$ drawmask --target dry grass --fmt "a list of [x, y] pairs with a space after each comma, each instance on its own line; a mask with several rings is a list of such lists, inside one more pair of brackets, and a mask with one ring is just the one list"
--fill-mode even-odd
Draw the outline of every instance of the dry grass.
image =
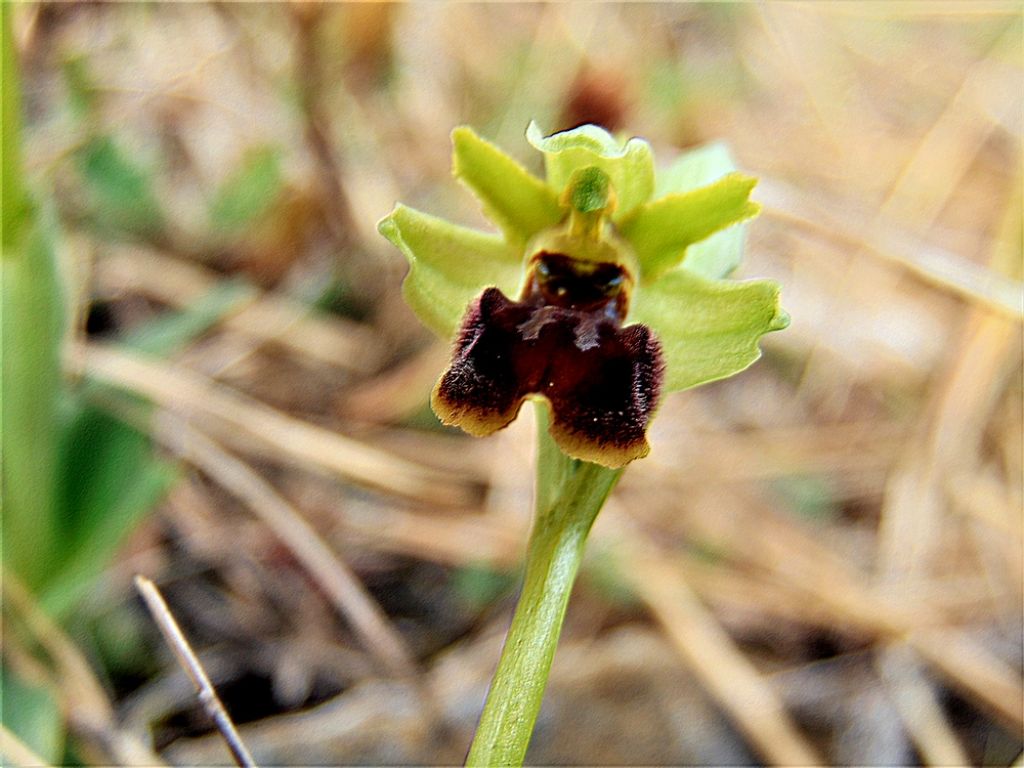
[[[396, 200], [476, 224], [481, 215], [448, 175], [448, 131], [465, 122], [527, 160], [522, 131], [532, 116], [549, 130], [596, 116], [651, 139], [661, 157], [702, 140], [726, 139], [744, 169], [760, 177], [765, 214], [752, 226], [743, 275], [778, 278], [793, 327], [766, 340], [764, 360], [736, 379], [668, 398], [652, 431], [653, 454], [632, 466], [598, 523], [530, 760], [538, 762], [701, 764], [1018, 764], [1022, 743], [1022, 277], [1021, 248], [1022, 14], [1017, 2], [804, 4], [50, 5], [21, 8], [33, 171], [54, 189], [70, 239], [69, 270], [89, 321], [69, 346], [69, 371], [107, 381], [159, 405], [147, 428], [189, 468], [169, 499], [141, 526], [86, 603], [70, 638], [108, 667], [86, 674], [80, 652], [59, 668], [86, 687], [108, 741], [84, 731], [97, 759], [129, 763], [148, 732], [163, 760], [184, 765], [226, 758], [132, 596], [130, 575], [141, 570], [158, 582], [263, 764], [457, 763], [466, 749], [511, 607], [513, 574], [525, 544], [531, 488], [530, 417], [484, 442], [439, 430], [426, 415], [426, 396], [445, 354], [400, 302], [402, 262], [373, 229]], [[151, 174], [166, 219], [159, 235], [126, 237], [99, 226], [71, 157], [92, 132], [111, 132]], [[186, 307], [229, 277], [247, 280], [246, 293], [199, 340], [161, 361], [115, 347], [120, 336], [165, 311]], [[208, 201], [254, 146], [280, 151], [281, 185], [260, 217], [229, 237], [208, 227]], [[75, 117], [62, 67], [79, 58], [90, 70], [92, 112]], [[144, 645], [129, 651], [102, 623]], [[317, 298], [339, 312], [313, 312]]]

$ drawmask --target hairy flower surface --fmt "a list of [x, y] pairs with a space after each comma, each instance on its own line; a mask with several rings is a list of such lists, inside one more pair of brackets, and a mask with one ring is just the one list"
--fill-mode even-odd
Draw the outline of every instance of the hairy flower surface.
[[735, 171], [725, 147], [714, 144], [689, 152], [656, 177], [650, 144], [637, 137], [623, 143], [593, 124], [547, 137], [532, 123], [526, 137], [544, 155], [546, 178], [542, 180], [465, 126], [453, 131], [453, 172], [478, 198], [500, 235], [465, 228], [401, 205], [379, 223], [379, 230], [408, 257], [411, 269], [402, 287], [407, 301], [424, 323], [454, 343], [452, 361], [433, 391], [432, 406], [442, 421], [476, 435], [488, 435], [512, 422], [526, 398], [541, 398], [549, 403], [551, 435], [566, 455], [616, 468], [648, 453], [646, 431], [662, 394], [734, 375], [759, 358], [759, 337], [789, 324], [779, 305], [777, 284], [767, 280], [733, 281], [721, 279], [737, 266], [743, 249], [743, 223], [760, 209], [748, 199], [756, 181]]

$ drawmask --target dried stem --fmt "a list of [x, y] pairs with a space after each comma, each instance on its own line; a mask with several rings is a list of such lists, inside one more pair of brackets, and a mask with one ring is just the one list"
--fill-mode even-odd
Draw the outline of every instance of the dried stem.
[[165, 639], [194, 686], [200, 702], [224, 739], [236, 764], [245, 768], [255, 768], [256, 764], [241, 739], [213, 686], [154, 583], [140, 574], [135, 577], [136, 586]]

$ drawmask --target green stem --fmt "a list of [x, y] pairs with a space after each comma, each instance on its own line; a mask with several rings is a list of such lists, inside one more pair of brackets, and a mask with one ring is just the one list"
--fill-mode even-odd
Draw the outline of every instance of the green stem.
[[467, 760], [467, 766], [518, 766], [522, 765], [540, 707], [571, 591], [582, 557], [586, 539], [595, 518], [622, 472], [571, 459], [560, 452], [547, 433], [544, 407], [538, 407], [538, 458], [537, 513], [528, 548], [524, 584], [502, 653]]

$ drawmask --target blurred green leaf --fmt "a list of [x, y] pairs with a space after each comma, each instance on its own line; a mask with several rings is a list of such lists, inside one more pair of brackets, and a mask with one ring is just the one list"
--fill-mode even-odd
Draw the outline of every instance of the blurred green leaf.
[[88, 62], [86, 56], [71, 56], [63, 62], [62, 72], [68, 93], [68, 100], [72, 113], [80, 119], [87, 117], [93, 112], [97, 99], [97, 89], [94, 81], [88, 69]]
[[234, 232], [254, 221], [268, 211], [280, 194], [282, 187], [282, 179], [280, 153], [273, 147], [259, 147], [248, 151], [243, 158], [241, 164], [216, 192], [209, 213], [211, 225], [221, 232]]
[[[651, 61], [648, 77], [644, 85], [644, 100], [664, 115], [663, 119], [676, 114], [685, 107], [689, 99], [689, 83], [684, 77], [676, 59]], [[662, 196], [665, 192], [656, 192], [654, 196]]]
[[522, 254], [499, 236], [458, 226], [399, 204], [390, 214], [378, 223], [379, 231], [404, 253], [410, 264], [410, 271], [403, 284], [403, 292], [407, 302], [424, 324], [446, 338], [454, 336], [469, 303], [487, 286], [496, 286], [508, 295], [513, 295], [520, 280]]
[[455, 571], [451, 579], [451, 585], [458, 598], [470, 608], [474, 610], [478, 610], [487, 606], [512, 587], [516, 582], [516, 577], [512, 574], [494, 569], [484, 564], [472, 564]]
[[146, 641], [153, 624], [148, 613], [141, 612], [134, 602], [121, 600], [115, 595], [113, 600], [98, 600], [94, 610], [85, 615], [76, 616], [69, 630], [73, 637], [88, 638], [90, 656], [96, 660], [98, 668], [105, 670], [111, 677], [123, 679], [127, 677], [142, 679], [159, 676], [161, 672], [161, 664]]
[[2, 705], [3, 725], [13, 733], [38, 756], [51, 765], [62, 765], [65, 739], [63, 719], [60, 709], [54, 697], [46, 688], [28, 685], [5, 666], [0, 668], [0, 698]]
[[757, 180], [738, 173], [732, 173], [709, 185], [660, 198], [641, 207], [621, 225], [621, 233], [633, 246], [637, 254], [644, 280], [655, 280], [684, 261], [687, 250], [690, 246], [725, 228], [756, 215], [761, 208], [748, 199]]
[[795, 475], [779, 478], [772, 483], [774, 489], [795, 513], [810, 520], [829, 521], [834, 520], [839, 514], [839, 507], [836, 502], [834, 489], [825, 477], [813, 475]]
[[605, 548], [589, 554], [584, 561], [581, 576], [610, 603], [621, 606], [635, 606], [640, 603], [627, 579], [623, 575], [623, 564], [613, 550]]
[[40, 603], [49, 611], [58, 615], [74, 605], [102, 569], [107, 565], [126, 535], [159, 500], [178, 477], [176, 465], [155, 458], [149, 437], [94, 407], [85, 406], [64, 432], [62, 443], [61, 506], [63, 517], [61, 568], [47, 584]]
[[[155, 458], [148, 436], [85, 401], [89, 391], [103, 390], [99, 385], [89, 384], [61, 436], [59, 508], [62, 514], [60, 571], [48, 583], [42, 602], [47, 609], [59, 615], [69, 608], [106, 565], [126, 535], [160, 499], [178, 477], [174, 464]], [[221, 283], [182, 311], [164, 314], [126, 337], [124, 345], [151, 355], [168, 355], [219, 321], [253, 291], [246, 282], [238, 280]]]
[[401, 426], [416, 430], [432, 432], [445, 432], [453, 429], [442, 424], [434, 412], [430, 404], [429, 392], [424, 392], [423, 398], [419, 406], [408, 414], [401, 422]]
[[2, 146], [0, 180], [2, 191], [2, 202], [0, 223], [4, 256], [12, 245], [20, 240], [21, 229], [29, 220], [27, 195], [23, 175], [21, 137], [21, 101], [20, 84], [17, 68], [17, 55], [12, 26], [13, 3], [0, 3], [0, 61], [3, 75], [0, 81], [0, 108], [2, 112], [2, 129], [0, 133], [0, 146]]
[[699, 562], [710, 565], [721, 565], [730, 558], [730, 550], [727, 543], [704, 538], [696, 537], [688, 541], [686, 548], [689, 553]]
[[91, 212], [99, 226], [115, 231], [144, 235], [156, 233], [163, 225], [163, 217], [159, 203], [153, 191], [152, 174], [130, 158], [111, 136], [99, 136], [87, 143], [77, 154], [77, 166], [86, 184], [87, 191], [91, 198], [92, 208]]
[[126, 346], [152, 356], [168, 356], [216, 324], [237, 307], [253, 295], [254, 288], [242, 279], [227, 279], [219, 282], [205, 294], [180, 311], [164, 313], [127, 335], [123, 342]]
[[470, 128], [464, 126], [455, 129], [451, 135], [453, 146], [453, 172], [481, 201], [485, 214], [500, 227], [509, 242], [522, 245], [539, 231], [555, 225], [564, 217], [557, 195], [548, 185], [531, 174], [516, 161], [494, 145], [481, 138]]
[[28, 210], [19, 242], [5, 245], [0, 267], [3, 314], [2, 333], [2, 376], [0, 380], [0, 415], [2, 419], [3, 552], [5, 564], [31, 586], [36, 586], [52, 564], [56, 519], [55, 486], [57, 474], [57, 450], [63, 381], [60, 350], [66, 323], [56, 249], [57, 226], [50, 210], [41, 207]]

